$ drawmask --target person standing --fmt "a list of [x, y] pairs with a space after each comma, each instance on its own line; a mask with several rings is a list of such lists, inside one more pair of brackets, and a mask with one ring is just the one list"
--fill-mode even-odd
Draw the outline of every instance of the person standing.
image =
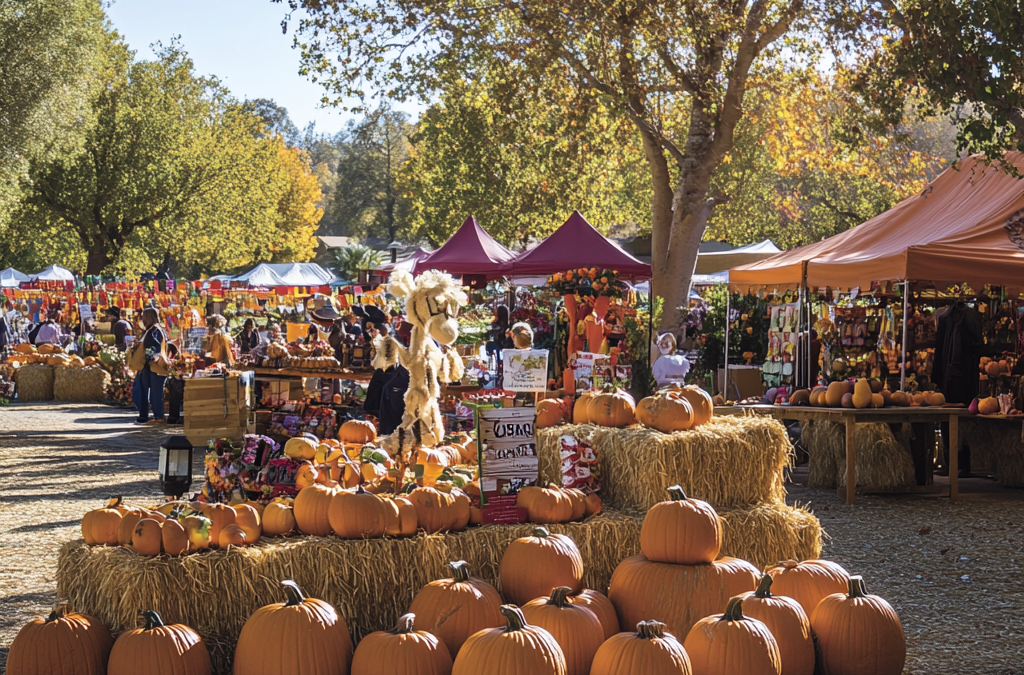
[[244, 321], [242, 330], [236, 337], [241, 354], [248, 354], [260, 344], [260, 337], [258, 332], [256, 331], [254, 319], [249, 318]]
[[112, 327], [116, 348], [123, 352], [127, 350], [127, 342], [126, 337], [133, 334], [131, 324], [127, 321], [125, 310], [115, 307], [110, 307], [107, 312], [115, 321]]
[[51, 309], [47, 312], [46, 319], [34, 328], [29, 335], [29, 341], [33, 344], [37, 345], [46, 344], [59, 344], [61, 341], [61, 328], [58, 322], [59, 315], [59, 311], [55, 309]]
[[8, 301], [6, 297], [0, 295], [0, 354], [9, 346], [13, 344], [13, 333], [6, 316], [8, 309]]
[[[164, 411], [164, 383], [166, 378], [155, 373], [151, 368], [152, 359], [161, 352], [161, 348], [166, 338], [158, 324], [159, 314], [157, 308], [149, 307], [142, 312], [142, 323], [144, 331], [140, 339], [146, 354], [144, 366], [136, 375], [132, 391], [133, 399], [139, 413], [136, 423], [141, 424], [153, 423], [158, 424], [165, 424]], [[152, 407], [153, 419], [150, 423], [149, 414]]]
[[207, 361], [211, 363], [221, 363], [229, 366], [233, 366], [232, 340], [225, 330], [226, 322], [225, 318], [217, 313], [207, 317], [207, 328], [208, 350]]

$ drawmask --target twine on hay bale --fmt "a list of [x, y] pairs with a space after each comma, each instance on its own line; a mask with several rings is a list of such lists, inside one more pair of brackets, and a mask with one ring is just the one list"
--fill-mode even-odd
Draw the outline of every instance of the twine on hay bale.
[[717, 508], [748, 506], [761, 503], [785, 503], [784, 470], [792, 461], [793, 451], [784, 426], [775, 419], [747, 415], [743, 417], [716, 417], [698, 429], [667, 434], [637, 426], [624, 429], [616, 429], [586, 425], [571, 425], [537, 430], [541, 478], [550, 482], [561, 483], [559, 436], [568, 434], [589, 443], [599, 454], [603, 499], [617, 508], [642, 512], [666, 498], [666, 488], [674, 484], [681, 484], [689, 495], [709, 502]]
[[17, 397], [21, 401], [49, 401], [54, 399], [54, 382], [55, 378], [54, 367], [42, 364], [27, 364], [17, 369], [15, 376]]
[[[855, 428], [855, 440], [857, 447], [856, 468], [858, 485], [870, 489], [897, 489], [915, 485], [914, 463], [909, 451], [909, 443], [901, 432], [900, 439], [895, 438], [887, 424], [873, 423], [869, 424], [857, 424]], [[807, 421], [802, 423], [801, 439], [809, 454], [808, 486], [818, 488], [837, 488], [846, 484], [846, 432], [844, 424], [818, 421]]]
[[962, 417], [959, 421], [959, 431], [961, 442], [967, 445], [970, 450], [971, 468], [973, 473], [991, 472], [1002, 486], [1019, 488], [1024, 486], [1024, 425], [1020, 422], [1010, 422], [980, 418]]
[[101, 401], [106, 400], [106, 389], [110, 381], [110, 374], [99, 365], [84, 367], [59, 367], [55, 368], [53, 391], [55, 400], [84, 402]]

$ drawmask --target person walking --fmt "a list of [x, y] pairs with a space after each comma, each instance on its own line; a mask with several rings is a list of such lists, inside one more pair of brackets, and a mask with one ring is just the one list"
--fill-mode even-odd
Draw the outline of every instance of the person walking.
[[[142, 312], [142, 323], [144, 331], [141, 337], [142, 347], [145, 351], [145, 365], [137, 372], [133, 385], [132, 394], [138, 413], [137, 424], [165, 424], [164, 409], [164, 385], [166, 377], [156, 374], [151, 367], [152, 360], [161, 352], [161, 348], [166, 338], [158, 324], [159, 314], [157, 308], [149, 307]], [[149, 420], [150, 409], [152, 409], [153, 421]]]

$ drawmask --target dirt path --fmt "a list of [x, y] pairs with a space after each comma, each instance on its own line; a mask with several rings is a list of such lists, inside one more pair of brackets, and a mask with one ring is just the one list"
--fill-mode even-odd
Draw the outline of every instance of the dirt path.
[[[919, 675], [949, 672], [995, 675], [1024, 675], [1021, 653], [1024, 633], [1024, 492], [982, 490], [989, 486], [972, 480], [963, 484], [964, 498], [955, 505], [944, 499], [863, 497], [856, 506], [846, 507], [832, 492], [792, 486], [791, 498], [812, 505], [830, 537], [823, 555], [864, 576], [869, 590], [890, 599], [903, 620], [909, 645], [906, 672]], [[80, 515], [117, 493], [143, 502], [159, 499], [156, 471], [157, 449], [166, 429], [132, 426], [133, 412], [103, 406], [56, 404], [0, 408], [0, 673], [12, 638], [26, 621], [46, 612], [54, 604], [57, 549], [65, 541], [79, 537]]]

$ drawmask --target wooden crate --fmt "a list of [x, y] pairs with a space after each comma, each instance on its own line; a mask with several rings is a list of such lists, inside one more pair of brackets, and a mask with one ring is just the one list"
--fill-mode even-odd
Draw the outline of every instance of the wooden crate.
[[226, 378], [195, 378], [186, 380], [183, 406], [185, 435], [194, 446], [205, 446], [209, 441], [225, 438], [241, 441], [247, 430], [249, 388], [241, 384], [239, 378], [237, 376]]

